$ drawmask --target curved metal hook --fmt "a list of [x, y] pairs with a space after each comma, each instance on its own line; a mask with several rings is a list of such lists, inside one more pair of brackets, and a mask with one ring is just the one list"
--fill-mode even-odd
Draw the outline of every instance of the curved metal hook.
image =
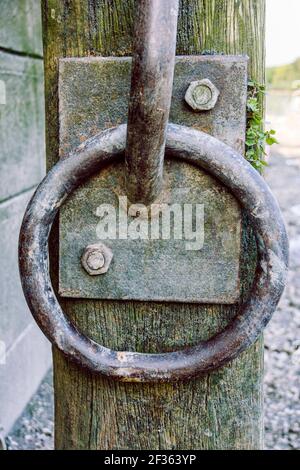
[[139, 0], [136, 4], [137, 11], [136, 13], [131, 84], [131, 91], [129, 105], [126, 152], [125, 157], [126, 167], [126, 188], [130, 202], [149, 204], [159, 195], [162, 186], [164, 153], [165, 153], [166, 133], [171, 102], [175, 58], [178, 6], [179, 0]]

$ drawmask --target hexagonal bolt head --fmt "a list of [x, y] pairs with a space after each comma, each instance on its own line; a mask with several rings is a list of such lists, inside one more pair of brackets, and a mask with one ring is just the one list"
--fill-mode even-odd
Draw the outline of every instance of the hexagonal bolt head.
[[113, 257], [113, 253], [107, 246], [102, 243], [98, 243], [96, 244], [88, 245], [85, 249], [81, 258], [81, 263], [83, 267], [88, 274], [93, 276], [103, 274], [105, 274], [108, 270]]
[[185, 100], [188, 105], [195, 111], [207, 111], [213, 109], [218, 99], [220, 93], [213, 83], [208, 79], [202, 79], [204, 80], [195, 81], [191, 82], [186, 92], [185, 96]]

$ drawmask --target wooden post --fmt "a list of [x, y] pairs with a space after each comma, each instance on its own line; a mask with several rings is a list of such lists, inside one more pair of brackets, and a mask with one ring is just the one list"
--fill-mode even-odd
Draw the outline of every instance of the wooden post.
[[[56, 449], [260, 449], [262, 445], [262, 381], [263, 359], [262, 338], [245, 353], [226, 367], [186, 383], [168, 384], [130, 384], [114, 382], [87, 372], [70, 363], [57, 351], [53, 350], [54, 364]], [[221, 329], [236, 312], [236, 306], [146, 303], [140, 302], [61, 299], [62, 306], [74, 323], [91, 338], [111, 348], [147, 352], [163, 351], [170, 347], [170, 339], [174, 349], [193, 344]], [[94, 55], [130, 55], [134, 2], [119, 0], [112, 2], [101, 0], [43, 0], [43, 10], [47, 135], [47, 163], [49, 168], [58, 160], [58, 58]], [[265, 0], [181, 0], [178, 28], [177, 54], [199, 54], [206, 50], [228, 54], [245, 53], [250, 57], [250, 78], [264, 83], [264, 26]], [[256, 254], [246, 220], [243, 241], [244, 251], [241, 263], [242, 286], [244, 291], [252, 280]], [[58, 234], [55, 227], [52, 238], [51, 256], [53, 281], [57, 283]]]

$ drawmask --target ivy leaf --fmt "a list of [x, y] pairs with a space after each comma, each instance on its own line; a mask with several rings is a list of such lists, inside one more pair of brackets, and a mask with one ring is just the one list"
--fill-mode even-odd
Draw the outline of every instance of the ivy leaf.
[[254, 168], [261, 172], [263, 168], [267, 163], [264, 158], [266, 154], [265, 148], [265, 144], [272, 145], [279, 142], [275, 137], [276, 131], [272, 129], [264, 132], [262, 105], [262, 99], [265, 94], [265, 86], [254, 81], [250, 80], [248, 83], [247, 116], [246, 149], [246, 158]]
[[249, 109], [253, 112], [257, 112], [259, 111], [258, 104], [257, 100], [254, 98], [249, 98], [249, 101], [248, 99], [247, 105], [248, 109]]
[[266, 141], [267, 145], [272, 146], [274, 144], [279, 144], [279, 143], [276, 138], [269, 136], [267, 138], [266, 136]]

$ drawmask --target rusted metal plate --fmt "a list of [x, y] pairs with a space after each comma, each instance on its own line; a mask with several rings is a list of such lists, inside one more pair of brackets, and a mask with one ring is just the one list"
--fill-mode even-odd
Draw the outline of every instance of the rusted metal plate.
[[[124, 167], [123, 163], [111, 165], [92, 178], [72, 195], [60, 212], [60, 254], [59, 291], [63, 297], [218, 303], [236, 303], [239, 298], [239, 268], [241, 217], [239, 205], [229, 191], [205, 172], [189, 164], [166, 159], [163, 191], [159, 201], [166, 217], [157, 219], [158, 207], [152, 211], [157, 215], [149, 219], [150, 208], [132, 208], [135, 216], [127, 214], [127, 233], [124, 237], [124, 226], [121, 226], [122, 239], [120, 239], [120, 216], [123, 222], [125, 212]], [[199, 129], [217, 137], [241, 152], [244, 148], [247, 82], [247, 58], [242, 56], [193, 56], [177, 58], [176, 62], [170, 121]], [[81, 59], [61, 59], [60, 64], [59, 91], [60, 109], [60, 156], [65, 155], [85, 140], [104, 129], [126, 122], [130, 87], [130, 58], [85, 58]], [[191, 81], [209, 79], [220, 93], [215, 107], [209, 111], [195, 113], [183, 99]], [[101, 241], [113, 251], [113, 257], [107, 273], [92, 277], [82, 268], [80, 260], [85, 247]], [[105, 233], [106, 208], [110, 214], [116, 212], [116, 232], [111, 222], [109, 239]], [[159, 240], [152, 236], [151, 219], [160, 221]], [[169, 227], [167, 222], [170, 206], [175, 203], [176, 217], [171, 214]], [[192, 218], [187, 217], [191, 208]], [[189, 236], [189, 221], [192, 225]], [[194, 234], [194, 240], [187, 240]], [[127, 200], [127, 210], [131, 206]]]

